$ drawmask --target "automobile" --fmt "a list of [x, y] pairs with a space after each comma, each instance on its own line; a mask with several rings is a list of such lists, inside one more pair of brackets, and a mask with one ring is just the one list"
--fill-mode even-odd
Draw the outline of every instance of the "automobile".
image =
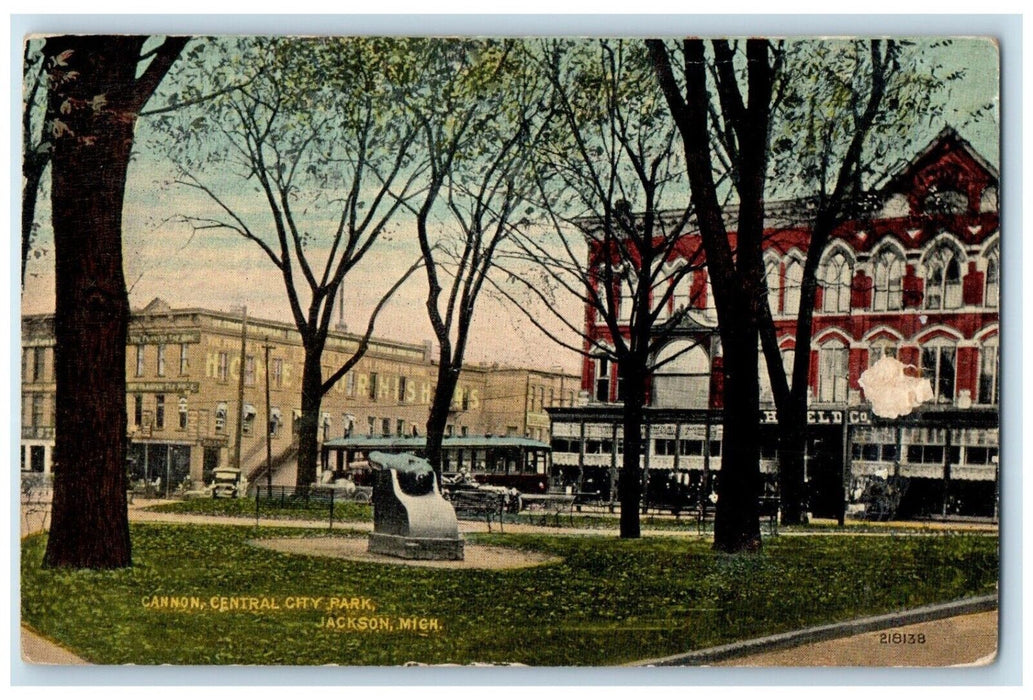
[[213, 481], [210, 487], [212, 498], [228, 497], [229, 498], [238, 498], [241, 484], [241, 471], [233, 468], [221, 468], [215, 470], [213, 474]]

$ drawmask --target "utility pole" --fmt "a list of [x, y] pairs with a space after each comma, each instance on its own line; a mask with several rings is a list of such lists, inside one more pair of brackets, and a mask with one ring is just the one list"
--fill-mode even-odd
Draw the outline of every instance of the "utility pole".
[[271, 448], [272, 430], [272, 419], [270, 403], [269, 353], [272, 346], [268, 344], [268, 339], [266, 336], [264, 345], [265, 385], [265, 413], [267, 417], [266, 446], [267, 485], [270, 497], [272, 493], [272, 469], [271, 460], [272, 452]]
[[244, 388], [247, 335], [247, 308], [245, 304], [242, 313], [241, 349], [238, 373], [238, 406], [235, 437], [234, 461], [236, 469], [241, 470], [243, 422], [244, 418]]

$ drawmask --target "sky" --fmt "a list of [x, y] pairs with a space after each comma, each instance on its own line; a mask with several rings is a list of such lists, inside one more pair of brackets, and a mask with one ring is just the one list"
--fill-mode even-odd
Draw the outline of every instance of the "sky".
[[[226, 310], [246, 304], [251, 316], [287, 321], [291, 318], [281, 276], [256, 245], [229, 231], [196, 231], [176, 217], [210, 211], [210, 203], [188, 188], [167, 184], [175, 176], [173, 167], [153, 142], [146, 122], [138, 128], [136, 151], [128, 176], [124, 212], [124, 252], [131, 307], [140, 308], [156, 297], [162, 297], [173, 307], [201, 307]], [[558, 367], [579, 373], [580, 360], [577, 354], [556, 345], [529, 323], [522, 312], [488, 291], [478, 304], [468, 354], [469, 361], [544, 368]], [[945, 73], [964, 68], [964, 78], [953, 83], [946, 97], [944, 122], [956, 127], [989, 162], [999, 164], [998, 125], [994, 118], [967, 124], [967, 117], [976, 107], [998, 100], [996, 46], [986, 41], [964, 41], [929, 49], [944, 66]], [[347, 278], [344, 319], [350, 330], [364, 330], [369, 312], [389, 286], [418, 255], [414, 228], [409, 220], [402, 219], [392, 240], [377, 244], [362, 265]], [[389, 303], [377, 324], [377, 336], [418, 343], [434, 338], [424, 306], [426, 279], [422, 272], [415, 274]], [[53, 256], [47, 201], [40, 201], [39, 257], [31, 257], [22, 302], [22, 313], [40, 313], [53, 311]], [[911, 142], [901, 146], [902, 161], [927, 144], [944, 124], [932, 124], [916, 131]], [[583, 310], [574, 297], [558, 295], [557, 306], [568, 318], [582, 319]], [[263, 202], [244, 198], [245, 208], [262, 222]], [[535, 316], [559, 333], [564, 333], [546, 312]], [[315, 230], [329, 226], [329, 219], [310, 221]], [[567, 340], [579, 344], [568, 332]]]

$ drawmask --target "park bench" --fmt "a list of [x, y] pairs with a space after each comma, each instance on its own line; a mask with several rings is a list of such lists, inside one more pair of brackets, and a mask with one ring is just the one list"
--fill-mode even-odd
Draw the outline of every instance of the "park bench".
[[505, 504], [505, 495], [501, 493], [476, 489], [458, 489], [448, 491], [443, 494], [451, 503], [456, 513], [457, 517], [467, 519], [472, 518], [477, 519], [484, 518], [491, 533], [492, 520], [497, 519], [500, 529], [503, 533], [503, 515]]
[[573, 509], [577, 496], [573, 494], [525, 494], [521, 496], [524, 508], [533, 522], [535, 513], [541, 514], [541, 524], [546, 525], [551, 517], [556, 527], [560, 526], [560, 517], [565, 514], [569, 517], [570, 524], [573, 525]]

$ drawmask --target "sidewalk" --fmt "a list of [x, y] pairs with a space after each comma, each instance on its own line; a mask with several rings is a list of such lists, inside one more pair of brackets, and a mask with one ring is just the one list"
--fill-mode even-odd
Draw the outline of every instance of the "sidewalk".
[[[869, 632], [838, 639], [801, 645], [797, 647], [736, 658], [715, 663], [714, 666], [760, 666], [915, 667], [976, 666], [993, 663], [998, 647], [998, 611], [994, 610], [887, 629], [882, 632]], [[894, 639], [906, 640], [893, 644]]]
[[24, 662], [30, 664], [65, 665], [87, 665], [85, 661], [66, 649], [40, 636], [23, 624], [21, 630], [21, 657]]
[[921, 667], [972, 666], [993, 663], [998, 647], [998, 611], [996, 594], [983, 596], [803, 629], [756, 639], [743, 640], [715, 647], [662, 658], [635, 662], [631, 666], [714, 666], [737, 667], [756, 666]]

